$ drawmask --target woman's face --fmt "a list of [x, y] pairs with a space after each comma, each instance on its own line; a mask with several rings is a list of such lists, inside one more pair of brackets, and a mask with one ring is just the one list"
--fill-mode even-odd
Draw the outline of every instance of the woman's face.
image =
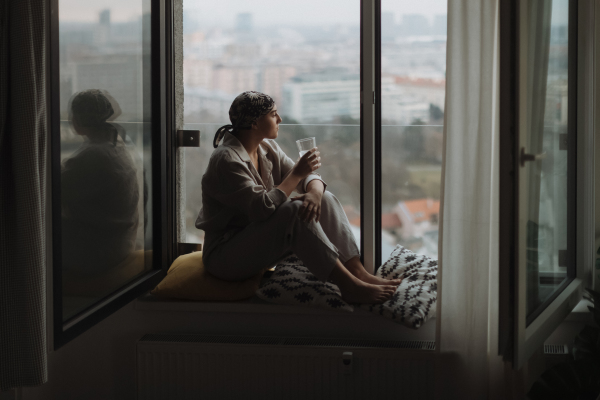
[[258, 131], [262, 133], [266, 139], [275, 139], [278, 137], [278, 133], [279, 125], [282, 120], [278, 113], [276, 104], [273, 108], [269, 113], [264, 115], [257, 119], [256, 124]]

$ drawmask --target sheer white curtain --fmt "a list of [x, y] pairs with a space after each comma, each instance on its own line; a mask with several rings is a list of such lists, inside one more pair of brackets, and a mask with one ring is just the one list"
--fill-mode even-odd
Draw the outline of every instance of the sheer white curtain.
[[498, 83], [498, 0], [448, 0], [448, 19], [445, 127], [445, 145], [440, 250], [440, 285], [438, 313], [440, 356], [436, 374], [438, 383], [437, 392], [439, 398], [483, 399], [496, 397], [494, 379], [501, 376], [503, 365], [497, 354], [499, 188]]

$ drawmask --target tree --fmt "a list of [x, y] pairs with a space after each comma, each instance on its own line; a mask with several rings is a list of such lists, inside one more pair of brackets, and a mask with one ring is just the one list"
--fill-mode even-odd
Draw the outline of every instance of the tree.
[[417, 118], [412, 121], [411, 125], [407, 127], [404, 131], [404, 138], [403, 143], [404, 151], [408, 153], [408, 158], [413, 159], [419, 159], [423, 157], [424, 153], [424, 146], [425, 142], [424, 129], [421, 125], [426, 125], [422, 120]]
[[442, 121], [444, 116], [444, 112], [441, 109], [441, 108], [431, 103], [430, 102], [429, 109], [429, 114], [430, 122], [438, 121]]

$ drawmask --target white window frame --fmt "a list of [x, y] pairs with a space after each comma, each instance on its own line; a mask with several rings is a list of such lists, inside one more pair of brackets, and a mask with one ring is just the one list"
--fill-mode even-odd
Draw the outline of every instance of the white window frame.
[[[595, 116], [599, 110], [599, 101], [597, 88], [599, 73], [595, 68], [595, 60], [599, 50], [600, 36], [596, 22], [600, 14], [600, 7], [596, 7], [593, 2], [579, 2], [578, 21], [577, 122], [577, 214], [576, 277], [540, 315], [527, 327], [526, 322], [526, 272], [524, 268], [518, 268], [516, 280], [515, 313], [513, 368], [517, 370], [521, 369], [532, 355], [543, 346], [546, 340], [572, 311], [582, 298], [583, 288], [593, 286], [592, 274], [594, 263], [594, 238], [595, 234], [594, 189], [594, 165], [594, 137], [597, 130]], [[519, 247], [524, 242], [520, 239]]]

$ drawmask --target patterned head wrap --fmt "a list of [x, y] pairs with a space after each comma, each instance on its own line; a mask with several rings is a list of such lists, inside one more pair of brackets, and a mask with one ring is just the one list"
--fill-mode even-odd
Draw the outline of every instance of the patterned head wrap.
[[82, 127], [88, 128], [86, 135], [91, 141], [105, 141], [108, 137], [112, 137], [113, 144], [115, 145], [119, 134], [126, 141], [125, 131], [122, 126], [111, 121], [118, 117], [121, 113], [121, 109], [115, 99], [106, 90], [92, 89], [88, 89], [75, 94], [70, 100], [69, 112], [71, 120]]
[[71, 108], [72, 118], [77, 121], [78, 124], [85, 127], [91, 127], [98, 126], [106, 122], [114, 113], [114, 109], [110, 101], [103, 91], [96, 89], [88, 89], [80, 92], [74, 95], [71, 101]]
[[230, 107], [229, 114], [232, 125], [225, 125], [218, 129], [213, 140], [213, 146], [216, 148], [224, 136], [226, 131], [232, 133], [244, 129], [250, 129], [253, 123], [260, 117], [266, 114], [272, 110], [275, 104], [273, 99], [269, 95], [254, 91], [246, 91], [237, 96]]

